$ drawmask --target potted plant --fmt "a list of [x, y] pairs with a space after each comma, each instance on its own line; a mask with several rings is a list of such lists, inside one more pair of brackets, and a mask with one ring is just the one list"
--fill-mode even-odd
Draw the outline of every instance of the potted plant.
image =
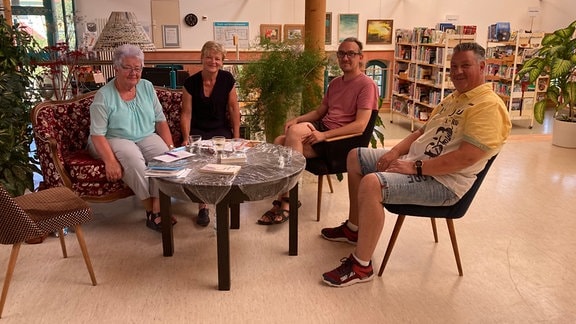
[[[249, 117], [247, 122], [252, 133], [263, 127], [268, 142], [272, 142], [275, 138], [283, 133], [283, 127], [287, 119], [309, 111], [319, 103], [323, 94], [323, 89], [315, 79], [316, 71], [324, 67], [327, 63], [326, 58], [318, 52], [305, 50], [300, 42], [289, 41], [285, 42], [272, 42], [268, 39], [262, 38], [258, 47], [262, 50], [261, 57], [243, 66], [238, 77], [240, 96], [248, 101], [255, 100], [249, 109]], [[308, 97], [302, 98], [303, 91]]]
[[34, 190], [33, 172], [40, 172], [29, 153], [32, 140], [32, 130], [30, 122], [30, 111], [36, 101], [34, 86], [34, 74], [35, 66], [32, 62], [34, 54], [40, 52], [40, 48], [34, 39], [17, 24], [13, 26], [8, 23], [4, 17], [0, 15], [0, 182], [10, 194], [17, 196], [23, 194], [25, 189]]
[[[518, 73], [518, 80], [526, 79], [531, 85], [541, 76], [548, 76], [550, 81], [544, 98], [536, 102], [534, 106], [534, 116], [537, 122], [543, 123], [546, 108], [549, 103], [553, 103], [555, 110], [555, 117], [552, 143], [559, 146], [576, 148], [576, 40], [575, 36], [576, 21], [543, 37], [540, 48], [535, 52], [534, 56], [525, 61], [523, 66]], [[572, 132], [564, 137], [566, 129]]]

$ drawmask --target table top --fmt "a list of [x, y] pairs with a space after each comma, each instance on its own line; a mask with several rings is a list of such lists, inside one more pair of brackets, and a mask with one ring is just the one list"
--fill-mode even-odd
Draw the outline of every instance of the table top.
[[[215, 174], [200, 172], [200, 168], [209, 163], [218, 163], [218, 156], [209, 148], [204, 148], [191, 157], [167, 164], [171, 166], [180, 165], [192, 170], [187, 176], [182, 178], [154, 178], [158, 185], [160, 190], [169, 196], [181, 199], [190, 199], [190, 193], [203, 202], [209, 204], [216, 204], [222, 200], [231, 189], [238, 189], [249, 201], [260, 200], [275, 196], [282, 192], [286, 192], [296, 184], [305, 168], [305, 158], [301, 153], [292, 150], [288, 159], [286, 151], [291, 149], [278, 145], [266, 143], [260, 143], [245, 150], [247, 161], [241, 165], [240, 171], [234, 175]], [[150, 164], [159, 165], [166, 165], [165, 163], [155, 161]]]

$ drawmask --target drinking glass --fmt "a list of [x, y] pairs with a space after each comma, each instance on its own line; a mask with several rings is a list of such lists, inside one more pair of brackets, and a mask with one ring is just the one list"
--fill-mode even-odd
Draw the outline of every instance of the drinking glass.
[[214, 152], [221, 153], [224, 149], [226, 140], [224, 136], [213, 136], [212, 139], [213, 149], [216, 151]]
[[190, 135], [188, 139], [189, 151], [192, 153], [198, 153], [199, 151], [199, 147], [201, 139], [202, 141], [202, 136], [200, 135]]

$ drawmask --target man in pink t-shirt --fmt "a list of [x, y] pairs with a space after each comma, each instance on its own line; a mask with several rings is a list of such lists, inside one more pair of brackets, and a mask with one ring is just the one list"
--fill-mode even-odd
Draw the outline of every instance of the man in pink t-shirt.
[[[338, 62], [343, 74], [331, 81], [321, 104], [317, 109], [290, 120], [285, 123], [285, 134], [276, 138], [274, 143], [290, 147], [295, 150], [301, 152], [307, 159], [321, 155], [323, 143], [329, 138], [359, 133], [364, 131], [370, 119], [373, 110], [378, 110], [378, 91], [375, 82], [362, 72], [361, 63], [363, 59], [362, 44], [358, 39], [351, 37], [343, 40], [338, 49], [337, 54]], [[288, 193], [282, 193], [273, 204], [273, 208], [268, 211], [258, 220], [258, 224], [267, 225], [282, 223], [288, 219], [289, 212]]]

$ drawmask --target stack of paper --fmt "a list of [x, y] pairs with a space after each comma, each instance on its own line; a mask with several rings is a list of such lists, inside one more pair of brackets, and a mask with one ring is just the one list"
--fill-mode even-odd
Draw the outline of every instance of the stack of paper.
[[182, 159], [187, 158], [194, 155], [194, 154], [189, 152], [182, 148], [178, 148], [167, 152], [165, 154], [154, 157], [155, 160], [158, 160], [164, 162], [171, 162]]
[[238, 165], [216, 164], [207, 164], [198, 170], [201, 172], [210, 173], [220, 174], [224, 174], [233, 175], [237, 173], [241, 168], [242, 167]]

